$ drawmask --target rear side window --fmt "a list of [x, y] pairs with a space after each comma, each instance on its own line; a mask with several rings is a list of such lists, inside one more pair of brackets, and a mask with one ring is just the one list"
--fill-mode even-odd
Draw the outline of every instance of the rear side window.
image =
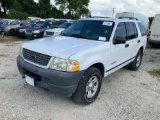
[[121, 22], [123, 23], [119, 23], [116, 29], [114, 37], [114, 40], [118, 37], [126, 38], [127, 40], [126, 28], [125, 23]]
[[137, 29], [135, 23], [131, 22], [126, 22], [127, 34], [128, 32], [127, 37], [128, 35], [128, 40], [130, 40], [138, 37], [138, 34]]
[[142, 23], [139, 22], [138, 25], [142, 36], [145, 36], [146, 34], [144, 27], [142, 24]]

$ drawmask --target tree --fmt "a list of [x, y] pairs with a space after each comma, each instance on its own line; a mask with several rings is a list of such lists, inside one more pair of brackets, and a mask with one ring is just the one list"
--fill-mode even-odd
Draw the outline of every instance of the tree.
[[51, 6], [51, 16], [49, 17], [58, 18], [64, 18], [64, 16], [63, 12], [58, 10], [55, 6]]
[[61, 11], [66, 15], [66, 19], [67, 18], [77, 19], [83, 17], [87, 16], [86, 17], [90, 16], [90, 12], [88, 8], [89, 2], [91, 1], [87, 0], [55, 0], [56, 4], [57, 5], [61, 6], [59, 7], [60, 11]]
[[13, 4], [14, 2], [14, 0], [0, 0], [1, 6], [0, 10], [2, 8], [4, 12], [3, 13], [5, 16], [7, 11]]
[[151, 26], [152, 22], [154, 18], [155, 17], [150, 17], [148, 18], [149, 20], [149, 29]]
[[39, 0], [39, 16], [43, 18], [47, 18], [50, 17], [51, 13], [51, 7], [50, 0]]

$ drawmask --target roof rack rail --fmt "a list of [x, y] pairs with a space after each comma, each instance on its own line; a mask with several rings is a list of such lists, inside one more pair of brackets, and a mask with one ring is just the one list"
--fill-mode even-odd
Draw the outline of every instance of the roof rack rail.
[[91, 18], [110, 18], [112, 17], [108, 17], [98, 16], [94, 16]]
[[125, 18], [138, 20], [137, 18], [129, 17], [120, 17], [117, 19], [121, 19]]

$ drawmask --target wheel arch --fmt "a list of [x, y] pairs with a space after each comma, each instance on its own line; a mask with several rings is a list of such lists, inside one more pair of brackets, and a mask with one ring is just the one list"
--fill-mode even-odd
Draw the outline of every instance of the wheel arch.
[[97, 68], [100, 72], [101, 72], [102, 76], [103, 79], [105, 72], [105, 68], [103, 64], [101, 63], [96, 63], [92, 65], [88, 68], [93, 67]]

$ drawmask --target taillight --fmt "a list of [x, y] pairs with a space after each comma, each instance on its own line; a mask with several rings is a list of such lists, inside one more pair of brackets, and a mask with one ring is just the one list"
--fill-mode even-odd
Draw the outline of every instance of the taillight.
[[151, 32], [150, 30], [147, 36], [150, 37], [151, 33]]

